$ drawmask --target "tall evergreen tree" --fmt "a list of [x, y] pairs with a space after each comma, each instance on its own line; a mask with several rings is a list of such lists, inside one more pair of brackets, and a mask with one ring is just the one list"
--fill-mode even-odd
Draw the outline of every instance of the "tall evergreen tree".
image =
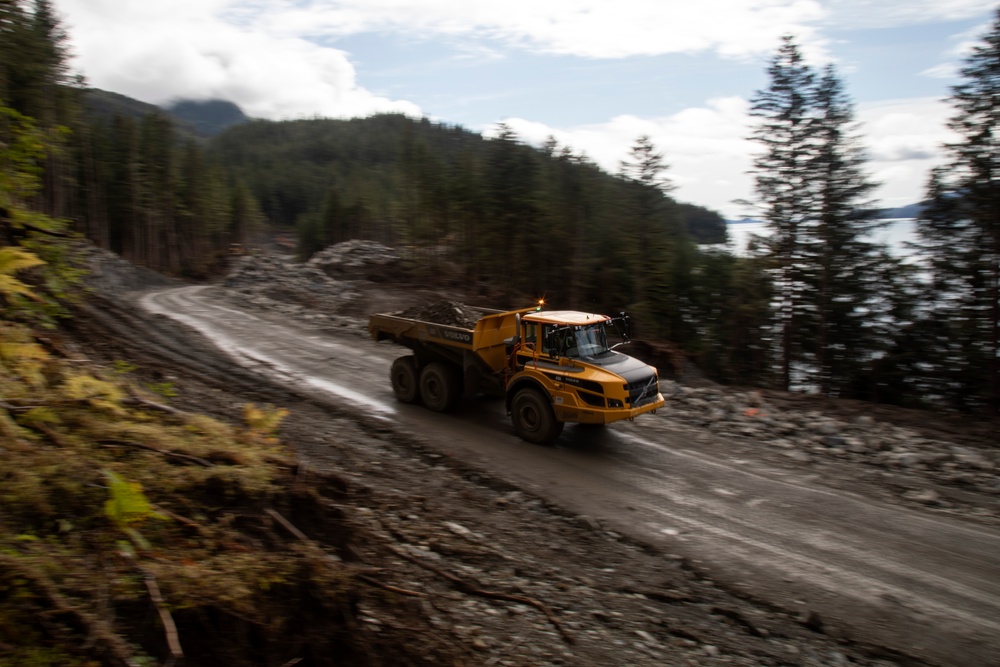
[[22, 0], [4, 0], [0, 5], [0, 97], [14, 110], [36, 119], [42, 128], [49, 128], [65, 116], [59, 103], [65, 99], [66, 88], [71, 81], [66, 43], [68, 39], [49, 0], [34, 0], [30, 7]]
[[664, 194], [668, 193], [675, 188], [665, 173], [669, 168], [664, 159], [663, 154], [659, 152], [648, 135], [641, 135], [630, 149], [629, 158], [620, 162], [620, 173], [623, 178], [638, 182]]
[[856, 136], [852, 106], [832, 65], [818, 76], [804, 60], [792, 37], [786, 36], [769, 68], [771, 86], [755, 95], [751, 114], [760, 119], [752, 138], [765, 147], [753, 164], [757, 198], [771, 235], [763, 241], [774, 278], [777, 353], [781, 388], [804, 384], [816, 385], [824, 393], [839, 394], [870, 356], [874, 346], [868, 325], [876, 287], [872, 280], [884, 255], [868, 238], [877, 223], [868, 198], [875, 186], [865, 172], [867, 158]]
[[793, 363], [800, 354], [800, 344], [803, 337], [803, 319], [806, 315], [805, 303], [808, 286], [804, 274], [803, 251], [806, 243], [805, 230], [817, 208], [812, 187], [811, 174], [816, 126], [811, 102], [815, 84], [815, 73], [805, 62], [792, 37], [786, 36], [768, 68], [770, 83], [769, 88], [757, 92], [753, 98], [751, 114], [760, 119], [752, 138], [766, 148], [754, 161], [755, 190], [762, 215], [771, 233], [764, 243], [773, 264], [781, 388], [791, 387]]
[[806, 229], [808, 241], [805, 254], [814, 265], [810, 297], [815, 315], [813, 342], [815, 365], [815, 382], [824, 394], [839, 394], [860, 370], [875, 346], [873, 317], [874, 305], [879, 289], [880, 266], [887, 256], [870, 240], [872, 231], [881, 224], [868, 198], [876, 186], [866, 173], [867, 156], [854, 133], [852, 105], [834, 68], [830, 64], [818, 81], [813, 100], [816, 112], [816, 149], [811, 171], [816, 183], [816, 210], [814, 219]]
[[68, 62], [67, 38], [50, 0], [7, 0], [0, 3], [0, 99], [13, 109], [36, 120], [40, 129], [47, 133], [47, 141], [51, 149], [47, 154], [42, 187], [33, 206], [50, 215], [62, 217], [71, 213], [73, 191], [76, 187], [74, 157], [69, 153], [63, 126], [75, 125], [78, 105]]
[[544, 291], [545, 286], [540, 283], [535, 267], [543, 266], [546, 249], [537, 199], [538, 175], [538, 160], [535, 151], [522, 144], [514, 130], [501, 122], [498, 135], [491, 143], [487, 159], [487, 217], [480, 252], [487, 258], [483, 265], [492, 269], [492, 275], [500, 280], [496, 284], [508, 295], [521, 291], [536, 293]]
[[668, 195], [674, 186], [666, 175], [668, 165], [649, 137], [645, 135], [638, 138], [630, 150], [629, 158], [620, 163], [620, 176], [627, 182], [625, 207], [627, 223], [623, 227], [626, 254], [632, 267], [632, 305], [648, 328], [661, 336], [670, 337], [676, 335], [675, 326], [681, 314], [678, 304], [681, 289], [678, 284], [678, 269], [683, 275], [682, 244], [678, 238], [679, 222], [674, 202]]
[[933, 363], [937, 370], [937, 383], [945, 395], [961, 408], [976, 409], [988, 406], [992, 412], [1000, 411], [1000, 135], [1000, 8], [982, 42], [974, 48], [961, 71], [964, 82], [954, 87], [950, 100], [956, 110], [948, 125], [959, 136], [959, 140], [945, 145], [950, 161], [933, 171], [928, 186], [928, 204], [918, 223], [918, 232], [932, 277], [932, 317], [945, 324], [947, 333], [937, 347]]

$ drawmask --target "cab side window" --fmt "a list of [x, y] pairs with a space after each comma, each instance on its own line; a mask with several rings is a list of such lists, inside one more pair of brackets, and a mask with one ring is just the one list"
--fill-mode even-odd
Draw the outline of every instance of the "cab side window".
[[525, 338], [524, 343], [530, 347], [534, 348], [537, 342], [537, 333], [538, 325], [535, 323], [525, 323]]
[[559, 355], [561, 351], [561, 338], [560, 333], [554, 325], [543, 325], [543, 351], [547, 354], [554, 357]]

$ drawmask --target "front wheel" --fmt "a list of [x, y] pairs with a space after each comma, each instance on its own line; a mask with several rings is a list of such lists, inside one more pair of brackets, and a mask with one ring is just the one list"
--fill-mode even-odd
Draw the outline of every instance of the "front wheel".
[[556, 420], [551, 405], [538, 391], [531, 389], [521, 389], [514, 397], [511, 404], [511, 415], [515, 431], [520, 438], [536, 444], [544, 444], [550, 442], [559, 436], [563, 429], [564, 423]]
[[456, 371], [452, 366], [437, 362], [432, 362], [423, 368], [420, 374], [420, 392], [424, 405], [431, 410], [438, 412], [446, 412], [452, 410], [457, 404], [461, 396], [461, 381]]

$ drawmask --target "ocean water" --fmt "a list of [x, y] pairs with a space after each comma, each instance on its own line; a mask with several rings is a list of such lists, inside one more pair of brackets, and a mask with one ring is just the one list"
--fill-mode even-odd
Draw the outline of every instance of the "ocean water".
[[[906, 246], [907, 242], [916, 240], [915, 219], [910, 218], [888, 219], [885, 227], [877, 231], [873, 236], [874, 241], [886, 244], [894, 255], [901, 257], [913, 254]], [[741, 255], [745, 254], [751, 235], [766, 236], [768, 232], [764, 223], [756, 221], [729, 222], [727, 226], [732, 252]]]

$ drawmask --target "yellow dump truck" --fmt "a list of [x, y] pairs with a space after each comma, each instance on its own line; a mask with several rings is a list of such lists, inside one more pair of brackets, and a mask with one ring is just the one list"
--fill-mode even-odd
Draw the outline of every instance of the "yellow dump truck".
[[371, 315], [368, 328], [375, 341], [392, 341], [413, 350], [413, 354], [397, 358], [391, 366], [390, 377], [395, 396], [404, 403], [421, 403], [431, 410], [443, 412], [453, 409], [462, 397], [483, 393], [506, 396], [506, 406], [518, 436], [532, 443], [547, 443], [559, 436], [565, 423], [606, 424], [654, 411], [664, 405], [655, 368], [608, 346], [608, 332], [627, 343], [630, 326], [626, 315], [615, 317], [575, 311], [544, 311], [539, 307], [508, 311], [476, 309], [474, 326], [457, 326], [448, 318], [405, 313]]

